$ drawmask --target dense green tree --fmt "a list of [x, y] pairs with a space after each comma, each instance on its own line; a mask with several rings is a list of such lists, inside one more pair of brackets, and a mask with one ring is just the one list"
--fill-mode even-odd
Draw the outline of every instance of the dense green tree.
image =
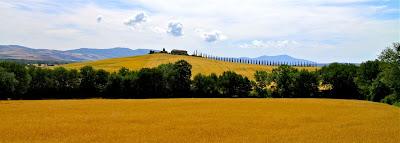
[[[79, 99], [79, 95], [74, 95], [79, 93], [76, 91], [78, 91], [80, 87], [80, 75], [78, 71], [76, 70], [68, 70], [62, 67], [58, 67], [54, 69], [53, 74], [54, 82], [56, 88], [56, 92], [55, 94], [59, 97], [52, 97], [55, 98], [73, 98], [78, 97]], [[80, 98], [84, 98], [86, 97], [82, 97]], [[88, 92], [85, 93], [89, 93], [89, 90]]]
[[254, 76], [255, 78], [255, 83], [253, 85], [255, 93], [256, 91], [256, 96], [259, 97], [271, 97], [271, 96], [268, 91], [269, 90], [267, 86], [271, 84], [272, 79], [272, 75], [265, 71], [256, 71]]
[[293, 97], [298, 98], [306, 98], [313, 97], [313, 98], [317, 97], [318, 89], [318, 85], [319, 79], [318, 81], [318, 76], [315, 72], [311, 72], [306, 70], [301, 70], [295, 74], [294, 81], [294, 92]]
[[390, 89], [381, 81], [382, 77], [381, 74], [383, 70], [382, 67], [383, 62], [381, 62], [377, 60], [373, 61], [362, 62], [357, 70], [357, 76], [355, 77], [355, 81], [361, 93], [364, 97], [361, 99], [365, 99], [373, 101], [379, 101], [389, 94], [390, 94]]
[[251, 90], [251, 84], [247, 77], [243, 77], [243, 76], [231, 71], [228, 71], [219, 76], [219, 86], [223, 97], [248, 97]]
[[96, 73], [94, 81], [95, 83], [96, 95], [99, 96], [103, 96], [106, 89], [107, 84], [109, 79], [109, 75], [110, 73], [104, 70], [100, 69], [101, 70], [97, 70]]
[[0, 62], [0, 67], [2, 67], [3, 68], [5, 72], [12, 73], [14, 74], [16, 80], [18, 81], [16, 86], [15, 87], [16, 90], [15, 90], [13, 98], [25, 98], [23, 97], [27, 90], [28, 90], [31, 79], [31, 77], [29, 74], [25, 65], [11, 62]]
[[54, 97], [55, 87], [56, 89], [57, 85], [55, 85], [55, 80], [53, 72], [53, 70], [41, 68], [33, 67], [33, 66], [28, 69], [31, 79], [31, 80], [27, 96], [32, 99], [36, 99], [49, 98]]
[[85, 66], [80, 69], [81, 78], [80, 89], [82, 93], [82, 98], [93, 97], [96, 92], [96, 82], [95, 84], [96, 76], [96, 72], [94, 68], [90, 66]]
[[[144, 98], [139, 95], [140, 87], [138, 82], [139, 76], [138, 77], [139, 72], [133, 71], [132, 71], [123, 76], [122, 77], [122, 87], [123, 95], [122, 93], [123, 98]], [[115, 96], [114, 94], [113, 96]]]
[[399, 64], [400, 62], [400, 42], [397, 42], [393, 43], [392, 47], [387, 47], [384, 51], [383, 50], [379, 56], [379, 60], [380, 60], [387, 63], [395, 63]]
[[391, 90], [391, 94], [387, 98], [385, 101], [389, 101], [390, 98], [391, 102], [400, 102], [400, 43], [396, 42], [395, 44], [394, 42], [392, 47], [388, 47], [380, 54], [379, 59], [380, 61], [384, 62], [383, 66], [384, 68], [382, 73], [382, 77], [381, 81], [388, 86]]
[[330, 90], [330, 94], [328, 97], [332, 98], [353, 99], [362, 99], [358, 91], [358, 88], [355, 82], [355, 78], [357, 74], [357, 67], [353, 64], [344, 64], [334, 63], [329, 65], [322, 68], [320, 72], [321, 72], [321, 76], [323, 84], [328, 84], [332, 86], [332, 89]]
[[7, 72], [3, 69], [5, 68], [0, 67], [0, 99], [13, 98], [15, 93], [16, 87], [18, 85], [18, 81], [15, 79], [15, 75], [13, 73]]
[[174, 84], [179, 84], [179, 82], [177, 79], [178, 72], [174, 64], [170, 63], [168, 64], [162, 64], [157, 67], [158, 70], [162, 73], [163, 77], [162, 79], [159, 79], [159, 82], [163, 82], [165, 85], [166, 95], [164, 96], [169, 97], [175, 97], [178, 95], [175, 95], [175, 88], [178, 87]]
[[195, 76], [192, 82], [192, 89], [194, 96], [194, 97], [207, 98], [211, 98], [220, 97], [218, 89], [218, 77], [216, 74], [212, 74], [208, 76], [202, 75], [203, 74], [199, 74]]
[[190, 93], [191, 75], [191, 71], [192, 65], [191, 65], [187, 62], [183, 60], [180, 60], [174, 63], [174, 68], [175, 68], [177, 72], [176, 73], [175, 79], [173, 83], [173, 92], [175, 96], [180, 97], [191, 97]]
[[127, 76], [125, 75], [129, 74], [129, 72], [130, 72], [128, 68], [124, 67], [122, 67], [118, 72], [118, 74], [122, 76]]
[[295, 81], [295, 75], [297, 71], [296, 69], [287, 65], [282, 65], [272, 71], [272, 80], [270, 80], [276, 84], [276, 89], [278, 90], [274, 91], [278, 94], [274, 94], [281, 98], [290, 98], [295, 96], [295, 89], [294, 85]]
[[368, 87], [368, 93], [364, 94], [366, 95], [366, 99], [372, 101], [379, 102], [391, 93], [390, 88], [379, 79], [381, 78], [378, 78], [374, 80], [373, 81]]
[[115, 73], [112, 73], [109, 77], [109, 79], [108, 79], [104, 93], [104, 97], [107, 98], [129, 98], [128, 96], [124, 96], [123, 87], [124, 89], [123, 82], [123, 76], [119, 74]]
[[159, 81], [163, 81], [163, 76], [162, 72], [155, 68], [144, 68], [139, 71], [138, 76], [137, 82], [138, 86], [138, 90], [139, 90], [137, 98], [160, 98], [165, 96], [162, 96], [166, 94], [165, 84], [164, 83]]

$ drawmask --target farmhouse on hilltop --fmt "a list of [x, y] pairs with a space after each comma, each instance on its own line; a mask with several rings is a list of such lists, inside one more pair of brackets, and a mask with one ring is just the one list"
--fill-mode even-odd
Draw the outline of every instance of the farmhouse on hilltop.
[[173, 49], [171, 52], [171, 54], [176, 55], [188, 55], [187, 51], [185, 50], [181, 50]]

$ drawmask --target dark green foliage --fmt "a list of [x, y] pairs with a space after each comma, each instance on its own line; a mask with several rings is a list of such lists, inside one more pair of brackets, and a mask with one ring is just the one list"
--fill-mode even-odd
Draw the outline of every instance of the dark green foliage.
[[96, 96], [103, 95], [106, 89], [106, 88], [109, 78], [110, 73], [105, 71], [106, 70], [99, 69], [101, 70], [97, 70], [96, 73], [94, 83], [95, 81]]
[[[22, 98], [26, 98], [24, 97], [23, 97], [28, 90], [31, 79], [31, 77], [28, 72], [28, 71], [25, 66], [25, 65], [9, 62], [0, 62], [0, 66], [5, 72], [12, 73], [14, 74], [14, 78], [18, 81], [16, 85], [15, 84], [15, 89], [13, 93], [11, 98], [18, 98], [16, 99]], [[7, 78], [11, 78], [9, 74]]]
[[271, 96], [268, 91], [267, 86], [271, 83], [272, 79], [272, 75], [265, 71], [256, 71], [255, 75], [255, 82], [253, 83], [254, 91], [255, 96], [260, 97], [266, 98], [267, 97], [271, 97]]
[[369, 61], [362, 63], [359, 67], [357, 71], [357, 76], [355, 77], [355, 81], [358, 87], [361, 94], [365, 96], [363, 97], [368, 100], [375, 101], [379, 102], [380, 101], [386, 96], [390, 94], [390, 90], [381, 80], [382, 74], [381, 74], [383, 70], [382, 67], [382, 62], [375, 60], [377, 61]]
[[278, 93], [273, 95], [279, 95], [276, 97], [285, 98], [290, 98], [295, 96], [295, 78], [297, 71], [295, 68], [285, 65], [282, 65], [272, 71], [272, 80], [270, 80], [276, 84], [276, 86], [277, 90], [274, 92]]
[[124, 96], [123, 93], [124, 93], [123, 88], [124, 90], [123, 82], [124, 80], [122, 75], [116, 73], [112, 73], [109, 77], [104, 93], [104, 97], [107, 98], [128, 98], [128, 96]]
[[220, 95], [218, 89], [218, 82], [219, 80], [217, 75], [216, 74], [212, 74], [208, 76], [202, 75], [203, 74], [199, 74], [195, 76], [192, 82], [192, 89], [194, 96], [194, 97], [207, 98], [213, 98], [220, 97]]
[[78, 91], [79, 89], [81, 84], [80, 83], [80, 75], [77, 70], [68, 70], [62, 67], [58, 67], [53, 70], [54, 82], [54, 84], [56, 92], [55, 92], [58, 96], [58, 98], [79, 98], [77, 90]]
[[94, 95], [96, 92], [95, 80], [96, 78], [96, 71], [92, 68], [94, 67], [89, 66], [85, 66], [80, 69], [81, 78], [80, 89], [82, 92], [82, 97], [84, 98], [96, 96]]
[[[139, 88], [138, 81], [137, 83], [138, 77], [138, 72], [133, 71], [128, 73], [123, 76], [124, 75], [120, 75], [122, 76], [122, 98], [138, 98]], [[108, 95], [114, 97], [119, 95]]]
[[228, 72], [224, 72], [220, 77], [219, 75], [219, 83], [218, 81], [219, 88], [221, 91], [222, 98], [223, 97], [248, 97], [249, 94], [251, 90], [251, 84], [247, 77], [243, 77], [242, 75], [239, 75], [234, 72], [230, 71], [226, 71]]
[[138, 86], [138, 95], [135, 97], [140, 98], [161, 98], [166, 92], [165, 85], [163, 81], [163, 75], [161, 71], [157, 69], [153, 68], [152, 69], [146, 68], [139, 70], [137, 82]]
[[321, 72], [321, 76], [323, 84], [327, 84], [332, 85], [332, 89], [329, 95], [327, 96], [331, 98], [352, 99], [362, 99], [361, 95], [359, 94], [357, 85], [354, 81], [357, 74], [357, 68], [355, 65], [351, 64], [344, 64], [334, 63], [322, 68], [320, 72]]
[[369, 87], [368, 85], [368, 90], [369, 90], [368, 94], [364, 94], [366, 95], [366, 99], [372, 101], [378, 102], [380, 101], [390, 94], [390, 88], [385, 84], [378, 79], [377, 79], [373, 81]]
[[400, 42], [396, 42], [394, 43], [393, 43], [392, 47], [388, 47], [383, 51], [382, 52], [379, 56], [379, 60], [383, 61], [381, 62], [390, 63], [395, 63], [399, 64], [400, 62]]
[[[392, 104], [396, 102], [400, 102], [400, 43], [398, 42], [392, 44], [394, 46], [386, 48], [380, 55], [378, 59], [384, 63], [382, 64], [383, 70], [382, 75], [380, 80], [386, 85], [390, 88], [391, 92], [389, 99], [394, 101], [392, 102], [385, 102]], [[385, 101], [383, 102], [388, 101], [390, 100], [384, 100]]]
[[318, 75], [314, 72], [310, 72], [305, 70], [302, 70], [298, 72], [295, 74], [294, 80], [295, 78], [294, 85], [294, 93], [293, 97], [298, 98], [309, 98], [309, 97], [313, 98], [318, 97], [317, 92], [318, 94], [318, 83], [319, 83], [318, 79]]
[[31, 81], [28, 92], [29, 93], [28, 97], [31, 97], [31, 99], [49, 98], [53, 95], [48, 94], [55, 92], [55, 87], [56, 89], [57, 85], [55, 85], [55, 80], [54, 75], [52, 70], [39, 68], [34, 67], [30, 67], [29, 70], [29, 74], [32, 76]]
[[190, 93], [191, 75], [191, 70], [192, 66], [187, 62], [183, 60], [179, 60], [181, 61], [177, 61], [174, 65], [174, 69], [176, 69], [176, 72], [175, 79], [173, 82], [172, 90], [177, 97], [192, 97], [188, 94]]
[[[315, 72], [311, 72], [304, 70], [299, 71], [292, 67], [286, 65], [282, 65], [275, 69], [270, 74], [266, 72], [257, 71], [255, 75], [256, 82], [254, 88], [256, 93], [261, 97], [267, 97], [288, 98], [300, 98], [317, 97], [318, 89], [318, 76]], [[270, 87], [268, 90], [268, 85]]]
[[13, 73], [7, 72], [1, 67], [0, 68], [0, 99], [12, 98], [17, 86], [18, 82], [15, 78], [15, 75]]

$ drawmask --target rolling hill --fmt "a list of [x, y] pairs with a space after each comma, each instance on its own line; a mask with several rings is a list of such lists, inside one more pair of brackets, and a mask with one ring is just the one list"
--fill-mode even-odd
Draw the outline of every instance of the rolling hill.
[[[94, 61], [67, 64], [61, 66], [68, 68], [72, 68], [77, 69], [87, 65], [92, 66], [98, 69], [102, 69], [113, 72], [114, 71], [118, 71], [121, 67], [125, 67], [134, 70], [138, 70], [142, 68], [146, 68], [155, 67], [161, 64], [177, 62], [176, 61], [180, 60], [185, 60], [189, 62], [192, 66], [192, 75], [195, 75], [199, 73], [205, 74], [209, 74], [213, 73], [220, 74], [224, 72], [230, 70], [246, 76], [252, 79], [255, 71], [260, 70], [270, 71], [275, 67], [271, 66], [258, 65], [226, 62], [220, 61], [207, 59], [205, 58], [189, 56], [174, 55], [166, 54], [147, 54], [149, 55], [134, 56], [132, 57], [116, 58]], [[313, 70], [317, 69], [317, 67], [297, 67], [302, 69]]]
[[[60, 61], [69, 62], [92, 61], [104, 59], [124, 57], [142, 55], [148, 54], [150, 50], [155, 51], [159, 50], [147, 49], [137, 49], [133, 50], [129, 48], [118, 47], [114, 48], [105, 49], [87, 48], [82, 48], [64, 51], [47, 49], [35, 49], [23, 46], [15, 45], [0, 45], [0, 59], [17, 59], [31, 61]], [[253, 58], [245, 57], [241, 57], [238, 59], [247, 59], [258, 60], [271, 61], [283, 63], [303, 63], [316, 64], [318, 63], [308, 60], [295, 58], [288, 55], [267, 56], [266, 55], [258, 57]]]
[[35, 49], [17, 45], [0, 45], [0, 59], [18, 59], [38, 61], [82, 61], [97, 60], [110, 58], [121, 57], [131, 56], [142, 55], [149, 53], [150, 49], [138, 49], [134, 50], [127, 48], [119, 48], [121, 47], [106, 49], [97, 49], [83, 48], [72, 50], [62, 51], [58, 50], [40, 49]]

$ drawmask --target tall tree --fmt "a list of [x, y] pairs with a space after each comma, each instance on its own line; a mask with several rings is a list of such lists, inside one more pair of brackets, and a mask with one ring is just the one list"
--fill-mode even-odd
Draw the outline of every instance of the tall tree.
[[320, 72], [321, 72], [321, 76], [323, 84], [327, 84], [332, 86], [332, 88], [330, 91], [330, 96], [334, 98], [353, 99], [362, 99], [362, 98], [359, 93], [358, 90], [356, 83], [355, 84], [354, 79], [356, 76], [357, 72], [357, 68], [355, 65], [351, 64], [344, 64], [334, 63], [329, 65], [322, 68]]
[[282, 65], [272, 71], [272, 80], [276, 85], [277, 90], [275, 91], [278, 93], [273, 95], [278, 95], [278, 97], [283, 98], [293, 97], [295, 93], [294, 92], [294, 80], [295, 73], [298, 71], [294, 68], [286, 65]]
[[251, 90], [251, 84], [247, 77], [243, 77], [243, 76], [231, 71], [226, 71], [228, 72], [224, 72], [219, 78], [219, 85], [221, 92], [222, 90], [221, 94], [225, 97], [248, 97], [249, 93]]
[[152, 69], [146, 68], [144, 68], [139, 71], [138, 76], [137, 82], [138, 86], [138, 93], [137, 97], [140, 98], [159, 98], [164, 97], [164, 96], [166, 93], [165, 86], [164, 82], [159, 82], [162, 81], [163, 81], [163, 75], [161, 71], [155, 68], [150, 68]]
[[308, 98], [310, 97], [315, 98], [317, 97], [318, 89], [318, 76], [315, 72], [311, 72], [303, 69], [295, 74], [294, 81], [294, 92], [295, 90], [293, 97], [298, 98]]
[[355, 81], [362, 95], [366, 97], [362, 98], [365, 99], [373, 101], [379, 101], [389, 94], [390, 94], [390, 89], [381, 81], [382, 77], [381, 74], [383, 70], [382, 62], [376, 60], [374, 61], [369, 61], [361, 63], [357, 71], [357, 75], [355, 79]]
[[197, 74], [193, 79], [192, 83], [193, 87], [192, 86], [193, 93], [195, 97], [206, 98], [212, 98], [219, 97], [218, 86], [218, 78], [216, 74], [212, 74], [208, 76], [203, 75], [201, 74]]
[[32, 66], [29, 69], [29, 73], [31, 77], [31, 80], [30, 85], [28, 90], [28, 94], [27, 96], [32, 99], [52, 98], [56, 98], [54, 97], [55, 87], [56, 89], [54, 74], [53, 75], [53, 70], [49, 69], [45, 69]]
[[0, 62], [0, 67], [2, 67], [5, 72], [12, 73], [15, 75], [15, 79], [18, 81], [16, 87], [15, 85], [15, 89], [16, 89], [14, 93], [15, 93], [13, 98], [25, 98], [23, 97], [27, 91], [28, 90], [31, 79], [31, 77], [29, 74], [25, 65], [11, 62]]
[[177, 74], [175, 78], [174, 87], [173, 89], [176, 96], [179, 97], [190, 97], [190, 91], [191, 75], [191, 71], [192, 65], [187, 62], [183, 60], [182, 60], [175, 62], [174, 66], [177, 71]]
[[96, 82], [95, 84], [96, 76], [96, 72], [94, 68], [90, 66], [85, 66], [80, 69], [81, 79], [80, 89], [82, 93], [82, 98], [93, 97], [96, 92]]
[[384, 69], [382, 73], [382, 82], [386, 84], [391, 90], [392, 91], [391, 95], [386, 98], [391, 99], [391, 101], [385, 100], [389, 103], [400, 102], [400, 42], [396, 42], [394, 43], [393, 43], [392, 47], [388, 47], [380, 54], [379, 59], [380, 61], [384, 62]]
[[267, 86], [271, 84], [272, 77], [270, 76], [272, 75], [265, 71], [256, 71], [254, 75], [255, 79], [255, 83], [254, 88], [255, 91], [259, 97], [270, 97], [270, 95], [268, 95], [268, 88]]
[[101, 70], [97, 70], [96, 73], [94, 81], [95, 82], [96, 94], [97, 96], [101, 96], [104, 95], [109, 78], [109, 72], [108, 72], [104, 70], [100, 69]]
[[9, 72], [6, 72], [4, 68], [0, 67], [0, 99], [13, 98], [15, 93], [16, 87], [18, 83], [18, 81], [16, 79], [14, 74]]

